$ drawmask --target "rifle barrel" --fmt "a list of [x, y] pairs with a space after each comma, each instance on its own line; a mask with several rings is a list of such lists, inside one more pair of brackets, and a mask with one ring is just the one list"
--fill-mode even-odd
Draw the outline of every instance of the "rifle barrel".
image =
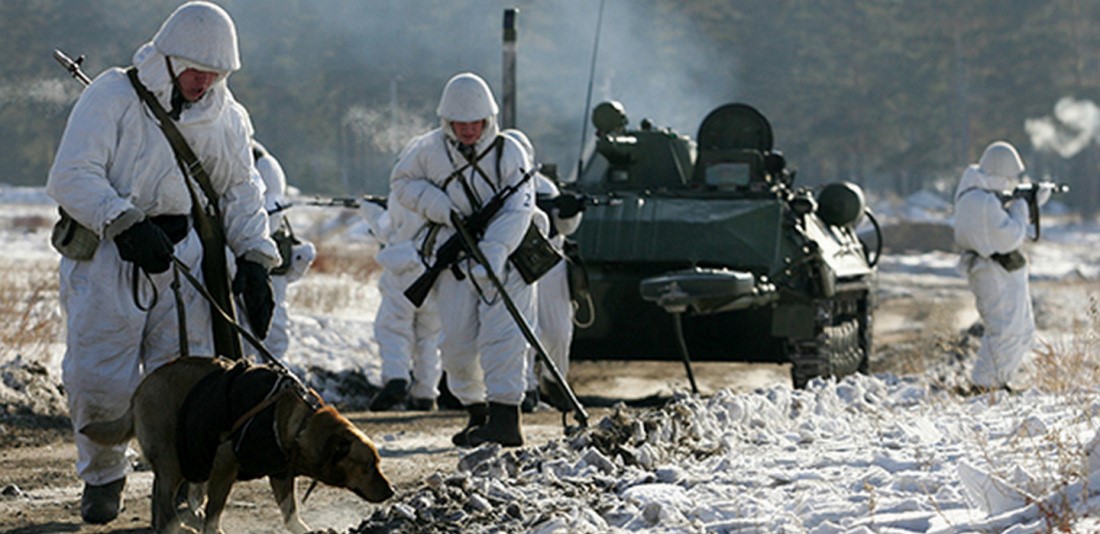
[[80, 70], [80, 63], [84, 60], [82, 55], [75, 61], [59, 49], [55, 49], [53, 53], [53, 57], [57, 61], [76, 79], [86, 86], [90, 84], [92, 80]]

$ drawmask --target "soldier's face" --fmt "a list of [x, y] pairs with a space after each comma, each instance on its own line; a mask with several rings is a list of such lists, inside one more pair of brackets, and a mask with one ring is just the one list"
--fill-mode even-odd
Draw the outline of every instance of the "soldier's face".
[[471, 145], [475, 144], [482, 134], [485, 124], [484, 120], [470, 122], [464, 122], [452, 121], [451, 125], [460, 143], [467, 145]]
[[195, 102], [199, 100], [213, 84], [217, 81], [219, 74], [215, 72], [198, 70], [193, 68], [189, 68], [180, 73], [177, 77], [180, 89], [184, 98], [190, 102]]

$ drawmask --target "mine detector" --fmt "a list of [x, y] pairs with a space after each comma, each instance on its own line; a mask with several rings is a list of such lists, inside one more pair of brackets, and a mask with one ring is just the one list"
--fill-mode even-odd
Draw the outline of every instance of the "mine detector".
[[[626, 112], [618, 102], [604, 102], [594, 107], [591, 118], [596, 134], [595, 149], [566, 188], [590, 198], [613, 199], [588, 206], [579, 230], [573, 235], [587, 278], [587, 294], [580, 297], [571, 357], [578, 359], [683, 359], [694, 389], [690, 358], [713, 361], [790, 362], [794, 387], [803, 387], [812, 379], [867, 371], [872, 345], [872, 320], [877, 261], [881, 251], [881, 233], [858, 185], [844, 181], [817, 188], [794, 188], [795, 173], [773, 146], [773, 129], [758, 109], [740, 102], [717, 107], [702, 122], [695, 140], [644, 119], [637, 129], [629, 129]], [[869, 219], [877, 235], [875, 247], [857, 237], [856, 225]]]

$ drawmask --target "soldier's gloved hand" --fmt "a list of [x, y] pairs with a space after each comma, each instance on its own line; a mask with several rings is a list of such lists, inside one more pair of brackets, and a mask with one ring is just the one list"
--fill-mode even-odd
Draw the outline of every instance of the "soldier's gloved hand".
[[558, 209], [558, 217], [563, 218], [571, 218], [585, 209], [585, 204], [583, 198], [572, 193], [567, 192], [560, 195], [556, 200], [556, 205]]
[[[506, 247], [502, 244], [494, 242], [481, 242], [479, 246], [492, 271], [498, 279], [503, 281], [506, 265], [508, 259], [509, 253]], [[488, 273], [483, 265], [477, 264], [471, 270], [471, 274], [478, 286], [484, 290], [493, 286], [489, 278]]]
[[423, 213], [426, 218], [432, 222], [439, 224], [450, 225], [451, 223], [450, 216], [453, 206], [450, 199], [444, 191], [435, 187], [426, 188], [422, 196], [421, 201], [423, 208]]
[[1036, 192], [1036, 205], [1040, 207], [1046, 204], [1050, 200], [1052, 193], [1052, 189], [1048, 187], [1039, 186]]
[[266, 338], [274, 310], [274, 300], [273, 289], [267, 268], [260, 264], [242, 257], [238, 257], [236, 263], [237, 271], [232, 284], [232, 289], [234, 293], [242, 298], [244, 311], [249, 323], [251, 331], [260, 339]]
[[171, 256], [174, 251], [174, 245], [163, 230], [148, 219], [144, 219], [115, 236], [114, 241], [123, 260], [134, 263], [149, 274], [156, 274], [166, 272], [171, 264]]

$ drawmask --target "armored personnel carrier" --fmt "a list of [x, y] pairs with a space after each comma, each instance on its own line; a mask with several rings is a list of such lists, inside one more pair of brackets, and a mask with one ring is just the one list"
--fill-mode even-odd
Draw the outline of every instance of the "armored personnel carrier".
[[872, 319], [877, 256], [881, 250], [881, 231], [875, 248], [857, 238], [856, 227], [865, 216], [873, 220], [858, 186], [843, 181], [815, 189], [794, 187], [795, 172], [788, 168], [782, 153], [774, 149], [772, 128], [766, 118], [749, 104], [733, 103], [716, 108], [703, 120], [695, 139], [644, 121], [630, 130], [625, 109], [614, 101], [595, 106], [591, 117], [596, 130], [595, 150], [569, 188], [590, 198], [610, 200], [591, 204], [575, 236], [587, 275], [588, 293], [581, 295], [572, 353], [573, 359], [683, 359], [791, 363], [793, 384], [801, 388], [813, 377], [841, 376], [866, 371], [872, 346]]

